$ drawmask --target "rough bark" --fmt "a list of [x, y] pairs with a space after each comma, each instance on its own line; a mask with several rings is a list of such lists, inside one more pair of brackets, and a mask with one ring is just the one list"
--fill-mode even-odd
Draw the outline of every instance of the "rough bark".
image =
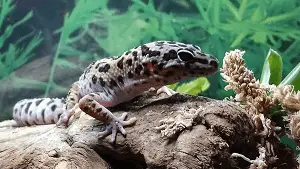
[[[110, 136], [100, 140], [96, 135], [97, 131], [103, 130], [103, 125], [98, 121], [83, 113], [67, 129], [54, 127], [56, 125], [50, 125], [26, 127], [17, 128], [11, 127], [0, 128], [0, 168], [110, 168], [179, 168], [183, 169], [187, 168], [191, 168], [195, 169], [199, 168], [248, 168], [250, 164], [242, 160], [230, 158], [230, 155], [235, 152], [245, 155], [251, 159], [255, 159], [258, 155], [257, 143], [255, 140], [253, 124], [244, 111], [232, 103], [225, 101], [219, 101], [201, 97], [196, 97], [178, 94], [168, 98], [160, 96], [156, 96], [152, 93], [148, 93], [127, 103], [122, 104], [112, 110], [116, 115], [120, 115], [124, 111], [129, 112], [129, 117], [137, 116], [138, 122], [133, 126], [124, 129], [128, 132], [126, 139], [119, 134], [118, 135], [116, 144], [109, 143]], [[197, 117], [192, 122], [192, 126], [183, 130], [183, 131], [171, 138], [164, 138], [154, 127], [159, 125], [159, 121], [165, 118], [174, 117], [181, 113], [187, 112], [192, 109], [198, 109], [202, 108]], [[294, 168], [295, 161], [291, 152], [282, 148], [277, 157], [280, 158], [278, 168]]]

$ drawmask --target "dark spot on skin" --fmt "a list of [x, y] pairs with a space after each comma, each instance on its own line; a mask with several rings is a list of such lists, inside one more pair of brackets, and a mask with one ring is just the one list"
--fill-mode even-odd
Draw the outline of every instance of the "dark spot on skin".
[[89, 84], [89, 88], [91, 88], [92, 87], [90, 82]]
[[102, 87], [103, 86], [104, 87], [105, 86], [105, 82], [104, 82], [103, 78], [99, 77], [99, 81]]
[[29, 116], [31, 116], [33, 112], [31, 110], [29, 113]]
[[35, 101], [36, 106], [38, 106], [43, 100], [44, 99], [40, 99]]
[[60, 119], [60, 116], [63, 114], [61, 113], [57, 115], [57, 118]]
[[124, 57], [122, 58], [117, 62], [117, 66], [119, 69], [123, 69], [123, 63]]
[[133, 78], [133, 76], [134, 76], [132, 72], [128, 72], [128, 78]]
[[164, 54], [163, 59], [163, 60], [168, 61], [173, 59], [177, 59], [177, 52], [174, 50], [170, 50], [169, 52]]
[[57, 107], [55, 104], [51, 106], [51, 109], [53, 113]]
[[126, 59], [126, 63], [128, 66], [132, 66], [132, 59], [128, 59], [127, 61]]
[[127, 55], [131, 52], [129, 51], [128, 51], [124, 54]]
[[18, 109], [14, 109], [14, 114], [17, 114]]
[[[111, 91], [110, 90], [106, 90], [106, 93], [104, 94], [107, 94], [111, 95]], [[107, 96], [109, 95], [105, 95]]]
[[84, 106], [83, 109], [83, 111], [87, 113], [89, 109], [87, 106]]
[[149, 54], [149, 49], [146, 45], [142, 45], [141, 48], [142, 52], [142, 56], [147, 56], [145, 55]]
[[117, 85], [117, 84], [115, 80], [111, 79], [110, 83], [110, 87], [118, 86]]
[[43, 109], [41, 113], [42, 119], [45, 124], [45, 109]]
[[124, 84], [123, 77], [122, 76], [118, 76], [118, 78], [117, 78], [120, 83], [123, 84]]
[[63, 97], [61, 100], [61, 103], [65, 103], [65, 99]]
[[98, 69], [100, 64], [101, 63], [98, 63], [95, 68], [96, 69]]
[[202, 59], [199, 58], [195, 59], [195, 61], [203, 64], [208, 64], [208, 60], [206, 59]]
[[102, 108], [97, 108], [96, 111], [98, 113], [100, 113], [102, 110]]
[[158, 69], [161, 70], [163, 69], [164, 63], [159, 63], [158, 65]]
[[92, 105], [92, 108], [95, 108], [96, 104], [94, 103], [92, 103], [91, 107]]
[[137, 51], [133, 51], [132, 53], [132, 57], [133, 56], [137, 57]]
[[94, 94], [90, 93], [89, 96], [94, 97]]
[[138, 65], [135, 69], [135, 73], [139, 75], [141, 74], [139, 73], [143, 70], [143, 66], [142, 65]]
[[93, 84], [96, 84], [97, 80], [97, 77], [94, 75], [93, 74], [92, 79]]
[[28, 102], [24, 111], [25, 111], [25, 114], [28, 114], [28, 110], [30, 106], [32, 103], [33, 102]]
[[110, 70], [110, 65], [108, 63], [106, 64], [102, 67], [99, 67], [98, 71], [100, 72], [104, 72], [104, 73], [108, 72], [109, 68]]
[[150, 51], [149, 53], [149, 57], [155, 57], [160, 55], [162, 53], [159, 51]]
[[157, 60], [153, 60], [150, 62], [154, 65], [158, 63]]

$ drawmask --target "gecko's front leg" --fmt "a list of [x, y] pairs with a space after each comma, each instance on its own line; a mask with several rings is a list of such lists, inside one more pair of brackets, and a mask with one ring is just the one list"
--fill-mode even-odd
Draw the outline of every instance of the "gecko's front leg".
[[126, 137], [126, 132], [124, 128], [124, 127], [132, 125], [138, 120], [134, 117], [129, 119], [130, 120], [125, 120], [127, 115], [127, 113], [123, 113], [120, 117], [117, 117], [111, 113], [108, 109], [103, 106], [109, 104], [107, 101], [103, 101], [100, 96], [99, 93], [92, 93], [90, 94], [85, 96], [79, 100], [79, 105], [80, 109], [89, 115], [102, 122], [107, 125], [105, 130], [103, 132], [99, 132], [99, 136], [101, 137], [105, 137], [110, 134], [112, 134], [111, 138], [111, 142], [114, 143], [116, 140], [117, 133], [119, 130], [121, 134], [125, 137]]

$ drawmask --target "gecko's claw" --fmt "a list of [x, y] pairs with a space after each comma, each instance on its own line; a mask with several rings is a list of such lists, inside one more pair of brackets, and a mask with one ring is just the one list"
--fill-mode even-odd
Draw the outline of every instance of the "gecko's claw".
[[98, 135], [100, 138], [104, 138], [110, 134], [111, 134], [110, 142], [113, 143], [117, 142], [116, 141], [118, 130], [121, 133], [124, 138], [126, 138], [127, 134], [125, 129], [123, 128], [125, 127], [134, 124], [136, 122], [136, 118], [135, 117], [128, 119], [130, 120], [125, 120], [127, 116], [127, 113], [123, 113], [120, 117], [117, 118], [117, 120], [113, 120], [106, 126], [105, 130], [98, 133]]
[[68, 124], [70, 119], [73, 114], [71, 110], [67, 111], [66, 111], [62, 113], [57, 123], [56, 124], [57, 127], [62, 127], [60, 126], [68, 127]]

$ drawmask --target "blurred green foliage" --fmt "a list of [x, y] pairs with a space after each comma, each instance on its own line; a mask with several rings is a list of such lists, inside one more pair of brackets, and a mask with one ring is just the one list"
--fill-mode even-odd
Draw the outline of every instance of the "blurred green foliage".
[[33, 16], [32, 12], [30, 12], [20, 20], [15, 22], [14, 24], [8, 25], [5, 26], [4, 22], [7, 17], [14, 9], [13, 0], [0, 0], [0, 29], [4, 31], [0, 35], [0, 50], [2, 51], [0, 54], [0, 80], [5, 78], [9, 75], [15, 70], [27, 62], [33, 55], [33, 51], [40, 43], [42, 39], [40, 33], [39, 33], [32, 38], [26, 46], [22, 46], [22, 42], [27, 39], [32, 35], [30, 34], [26, 35], [22, 37], [17, 41], [12, 43], [8, 43], [8, 40], [18, 26], [25, 23]]
[[[173, 40], [196, 44], [200, 46], [204, 52], [211, 53], [217, 56], [221, 62], [225, 52], [231, 49], [238, 48], [247, 51], [245, 57], [247, 64], [254, 72], [258, 76], [262, 69], [269, 47], [285, 55], [283, 59], [283, 76], [287, 75], [289, 70], [299, 62], [300, 49], [298, 48], [300, 37], [299, 21], [300, 11], [299, 2], [296, 0], [279, 1], [241, 0], [232, 1], [228, 0], [215, 0], [205, 1], [197, 0], [191, 1], [187, 0], [179, 1], [174, 1], [169, 5], [163, 1], [155, 3], [151, 0], [146, 2], [139, 0], [131, 0], [131, 3], [124, 12], [108, 8], [107, 1], [94, 1], [93, 5], [89, 7], [84, 0], [77, 0], [77, 3], [81, 3], [80, 7], [76, 6], [72, 13], [76, 10], [81, 10], [81, 14], [90, 11], [96, 11], [94, 16], [85, 22], [80, 22], [80, 18], [75, 20], [82, 25], [83, 32], [93, 38], [106, 53], [106, 56], [112, 56], [121, 54], [122, 52], [142, 43], [157, 40]], [[216, 98], [223, 98], [232, 94], [223, 90], [225, 84], [218, 74], [210, 78], [210, 88], [201, 94]], [[90, 29], [88, 25], [92, 23], [102, 29], [102, 31]], [[172, 12], [165, 12], [166, 9]], [[93, 10], [98, 6], [98, 10]]]
[[[205, 53], [211, 53], [219, 58], [221, 67], [223, 57], [226, 51], [237, 48], [247, 51], [244, 57], [251, 70], [253, 70], [257, 78], [260, 73], [269, 48], [273, 49], [284, 56], [282, 59], [282, 76], [285, 77], [291, 69], [299, 63], [300, 59], [300, 28], [299, 30], [300, 2], [297, 0], [287, 0], [283, 2], [278, 0], [206, 0], [164, 0], [160, 1], [148, 0], [129, 0], [128, 6], [122, 6], [122, 9], [111, 8], [110, 3], [118, 3], [118, 1], [100, 0], [102, 1], [76, 0], [76, 4], [74, 9], [64, 17], [64, 25], [54, 33], [60, 34], [60, 40], [58, 43], [50, 73], [49, 79], [45, 86], [41, 81], [41, 87], [47, 97], [51, 89], [66, 89], [70, 86], [64, 87], [56, 84], [53, 77], [58, 65], [67, 69], [84, 69], [79, 65], [77, 65], [67, 60], [66, 57], [77, 56], [83, 60], [93, 60], [106, 57], [119, 55], [125, 51], [142, 43], [158, 40], [172, 40], [199, 45]], [[207, 79], [210, 81], [202, 80], [198, 80], [188, 84], [189, 87], [194, 86], [191, 90], [198, 89], [204, 92], [200, 94], [218, 99], [221, 99], [233, 94], [233, 92], [223, 91], [225, 84], [218, 73]], [[89, 53], [87, 48], [82, 50], [71, 45], [77, 43], [85, 37], [89, 37], [93, 43], [104, 51], [103, 55], [99, 56]], [[181, 87], [180, 91], [188, 91]], [[279, 83], [275, 78], [273, 83]], [[178, 83], [176, 87], [178, 89]]]
[[296, 92], [299, 90], [300, 86], [298, 80], [299, 82], [300, 70], [300, 63], [297, 64], [289, 73], [283, 80], [282, 77], [282, 73], [283, 69], [282, 60], [282, 56], [272, 49], [270, 49], [266, 58], [265, 61], [262, 71], [260, 81], [260, 83], [267, 85], [271, 85], [273, 84], [277, 86], [284, 85], [293, 85]]

